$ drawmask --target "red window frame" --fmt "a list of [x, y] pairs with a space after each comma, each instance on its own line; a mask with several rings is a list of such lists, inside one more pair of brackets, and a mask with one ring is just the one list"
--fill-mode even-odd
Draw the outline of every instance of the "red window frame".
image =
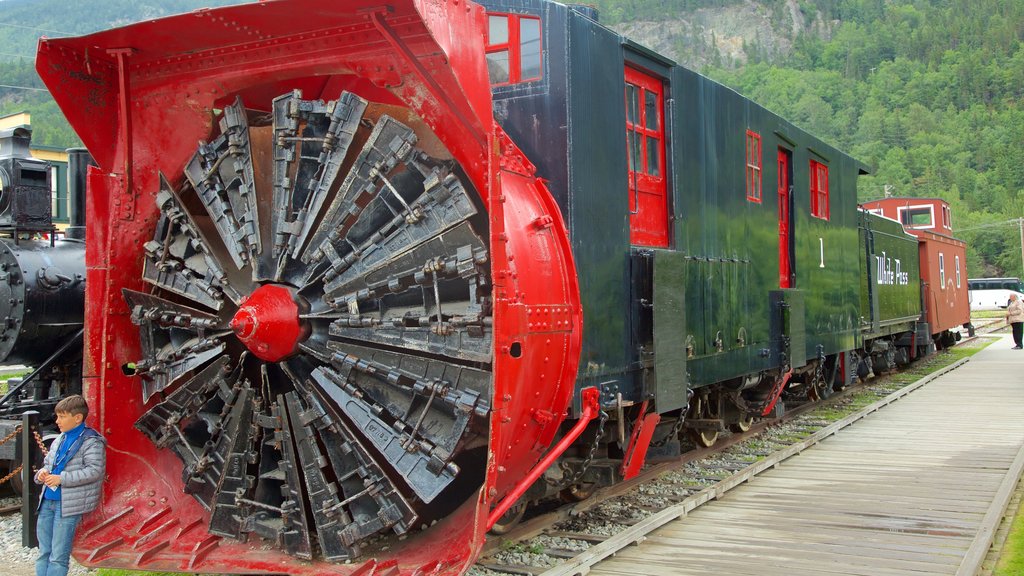
[[[508, 51], [509, 80], [502, 82], [491, 81], [491, 86], [504, 86], [540, 80], [543, 76], [543, 27], [540, 17], [509, 13], [487, 12], [488, 23], [485, 41], [485, 53], [488, 55], [504, 51]], [[522, 78], [522, 53], [521, 20], [532, 20], [538, 23], [539, 36], [537, 41], [540, 58], [538, 74], [527, 78]], [[502, 43], [492, 44], [490, 37], [490, 17], [505, 17], [507, 24], [507, 40]]]
[[810, 169], [809, 174], [811, 203], [810, 208], [812, 216], [825, 220], [830, 220], [829, 183], [828, 166], [814, 160], [810, 160]]
[[746, 134], [746, 197], [748, 201], [760, 204], [762, 201], [762, 144], [760, 134], [747, 129]]
[[[667, 247], [669, 243], [666, 151], [665, 138], [664, 85], [662, 79], [647, 74], [629, 66], [625, 66], [626, 89], [624, 96], [626, 111], [626, 136], [631, 244], [653, 247]], [[654, 118], [650, 117], [649, 106], [654, 113]]]

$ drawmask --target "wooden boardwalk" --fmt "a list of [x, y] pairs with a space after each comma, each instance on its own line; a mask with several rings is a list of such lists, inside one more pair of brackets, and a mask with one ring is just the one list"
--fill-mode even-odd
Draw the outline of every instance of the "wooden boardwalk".
[[1009, 350], [1012, 341], [1003, 337], [965, 364], [881, 410], [698, 509], [650, 534], [646, 541], [592, 567], [591, 576], [692, 575], [825, 576], [840, 575], [889, 576], [957, 575], [972, 576], [983, 558], [1024, 464], [1024, 351]]

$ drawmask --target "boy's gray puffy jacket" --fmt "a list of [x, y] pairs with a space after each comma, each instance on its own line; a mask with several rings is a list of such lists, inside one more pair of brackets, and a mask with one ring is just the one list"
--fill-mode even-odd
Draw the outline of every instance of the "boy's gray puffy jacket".
[[[61, 473], [61, 511], [63, 517], [87, 513], [96, 508], [100, 500], [103, 481], [105, 477], [106, 439], [93, 429], [87, 428], [83, 431], [82, 445], [67, 463]], [[65, 438], [63, 432], [52, 444], [44, 460], [43, 468], [51, 471], [58, 448]], [[37, 484], [41, 484], [37, 475], [34, 479]], [[42, 495], [40, 495], [40, 506], [42, 502]]]

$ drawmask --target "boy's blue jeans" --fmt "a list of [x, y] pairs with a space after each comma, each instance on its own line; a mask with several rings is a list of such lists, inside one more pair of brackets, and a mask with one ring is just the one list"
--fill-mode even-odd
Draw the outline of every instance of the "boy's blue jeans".
[[74, 535], [82, 515], [77, 515], [66, 517], [61, 517], [61, 501], [44, 499], [40, 509], [37, 524], [37, 535], [40, 553], [36, 563], [36, 576], [66, 576], [68, 572], [70, 557]]

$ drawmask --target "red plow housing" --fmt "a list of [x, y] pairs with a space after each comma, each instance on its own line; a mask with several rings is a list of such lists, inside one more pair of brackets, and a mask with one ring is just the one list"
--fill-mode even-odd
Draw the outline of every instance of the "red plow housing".
[[85, 394], [94, 410], [89, 422], [109, 438], [108, 477], [101, 506], [80, 528], [74, 554], [85, 565], [216, 573], [452, 574], [464, 571], [482, 545], [488, 514], [526, 475], [554, 439], [573, 393], [580, 347], [581, 314], [573, 260], [561, 215], [531, 164], [493, 123], [483, 44], [486, 17], [480, 6], [460, 0], [326, 3], [309, 0], [282, 0], [185, 14], [82, 37], [41, 41], [36, 68], [100, 166], [88, 178]]

